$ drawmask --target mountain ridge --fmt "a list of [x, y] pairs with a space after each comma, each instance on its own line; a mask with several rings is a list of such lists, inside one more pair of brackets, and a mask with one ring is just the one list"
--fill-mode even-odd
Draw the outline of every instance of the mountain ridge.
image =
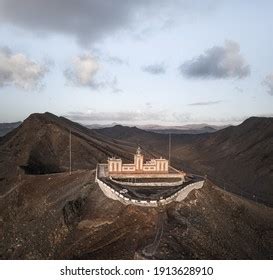
[[[132, 161], [136, 146], [141, 146], [147, 158], [162, 156], [168, 157], [169, 136], [162, 134], [142, 130], [136, 127], [126, 127], [119, 125], [109, 128], [91, 130], [79, 124], [47, 112], [43, 114], [32, 114], [18, 127], [0, 139], [0, 150], [3, 154], [2, 162], [7, 158], [11, 171], [0, 170], [0, 177], [4, 178], [6, 173], [16, 174], [18, 168], [22, 168], [27, 172], [35, 174], [67, 171], [69, 167], [69, 130], [72, 134], [72, 147], [73, 169], [93, 169], [98, 162], [105, 162], [110, 155], [120, 157], [126, 162]], [[208, 176], [224, 187], [223, 183], [233, 187], [226, 187], [231, 191], [236, 191], [236, 193], [246, 192], [249, 199], [251, 193], [259, 197], [265, 198], [266, 202], [273, 203], [273, 198], [271, 186], [273, 167], [273, 118], [251, 117], [238, 126], [231, 126], [213, 133], [192, 135], [172, 135], [172, 156], [171, 160], [174, 167]]]
[[[270, 168], [272, 159], [271, 135], [272, 131], [272, 120], [264, 120], [250, 119], [239, 127], [230, 127], [212, 134], [190, 135], [172, 135], [172, 163], [175, 167], [208, 175], [203, 188], [191, 192], [186, 199], [180, 202], [173, 202], [159, 209], [125, 205], [106, 197], [95, 182], [94, 168], [98, 162], [106, 162], [108, 156], [115, 155], [123, 159], [132, 161], [137, 144], [140, 144], [147, 158], [149, 154], [167, 156], [169, 135], [118, 127], [114, 131], [106, 130], [107, 136], [65, 119], [49, 114], [33, 114], [17, 128], [6, 135], [0, 142], [0, 259], [133, 259], [144, 258], [143, 251], [147, 246], [151, 246], [158, 235], [157, 226], [161, 220], [163, 232], [151, 258], [156, 259], [271, 259], [273, 250], [273, 208], [263, 204], [270, 201], [272, 193], [270, 172], [265, 168]], [[229, 180], [229, 172], [234, 172], [234, 185], [242, 191], [246, 185], [251, 194], [257, 195], [257, 190], [268, 188], [261, 202], [240, 192], [236, 195], [225, 185]], [[72, 152], [73, 164], [72, 175], [68, 173], [69, 159], [69, 133], [70, 129], [72, 133]], [[252, 177], [260, 182], [257, 186], [248, 177]], [[243, 182], [239, 181], [241, 175], [245, 175]], [[120, 139], [114, 139], [112, 135], [117, 135]], [[249, 176], [253, 170], [257, 170]]]

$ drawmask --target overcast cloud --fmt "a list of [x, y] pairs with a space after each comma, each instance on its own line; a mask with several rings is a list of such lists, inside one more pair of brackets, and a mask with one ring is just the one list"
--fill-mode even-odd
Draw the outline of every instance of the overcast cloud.
[[153, 75], [158, 75], [167, 73], [166, 72], [166, 66], [162, 63], [158, 64], [154, 64], [143, 66], [142, 69], [143, 71], [149, 73]]
[[[156, 123], [160, 122], [162, 125], [171, 123], [176, 125], [198, 123], [202, 122], [221, 125], [234, 123], [238, 124], [245, 120], [253, 115], [222, 117], [217, 118], [213, 116], [200, 120], [198, 117], [194, 116], [189, 112], [178, 113], [178, 112], [171, 113], [166, 111], [156, 111], [150, 112], [144, 111], [119, 111], [113, 112], [93, 111], [91, 110], [87, 112], [70, 112], [63, 116], [74, 121], [85, 124], [92, 124], [96, 123], [100, 124], [106, 124], [117, 123], [125, 125], [151, 124], [155, 121]], [[273, 114], [258, 114], [257, 117], [273, 117]]]
[[205, 106], [218, 104], [222, 102], [221, 100], [219, 100], [217, 101], [200, 102], [198, 102], [187, 104], [190, 106]]
[[226, 41], [224, 46], [215, 46], [207, 50], [201, 55], [183, 63], [180, 67], [180, 72], [185, 76], [191, 78], [211, 78], [215, 79], [236, 78], [240, 79], [245, 77], [250, 74], [250, 66], [246, 62], [244, 58], [240, 52], [240, 48], [239, 44], [233, 41]]
[[234, 89], [238, 92], [241, 93], [245, 92], [244, 91], [241, 87], [236, 86]]
[[10, 23], [19, 27], [28, 29], [32, 31], [34, 30], [48, 32], [69, 34], [75, 36], [83, 44], [89, 43], [108, 35], [122, 28], [127, 28], [138, 19], [139, 15], [144, 15], [145, 13], [150, 17], [154, 14], [159, 14], [149, 12], [151, 7], [157, 7], [157, 11], [170, 6], [175, 2], [183, 2], [185, 1], [173, 0], [167, 2], [160, 0], [141, 0], [135, 1], [113, 0], [104, 1], [100, 0], [83, 0], [79, 1], [71, 0], [26, 0], [22, 1], [14, 0], [0, 0], [0, 22], [5, 23]]
[[[186, 0], [13, 0], [0, 0], [0, 92], [0, 122], [11, 122], [24, 119], [31, 113], [49, 111], [59, 115], [69, 112], [83, 112], [83, 114], [74, 114], [74, 118], [109, 119], [104, 122], [128, 120], [135, 124], [148, 123], [160, 124], [169, 123], [175, 124], [204, 122], [237, 117], [271, 113], [273, 92], [272, 79], [272, 69], [273, 53], [271, 48], [273, 39], [268, 35], [273, 26], [272, 17], [273, 1], [262, 1], [259, 5], [251, 4], [247, 1]], [[31, 94], [23, 90], [35, 91], [44, 85], [42, 94]], [[86, 113], [90, 106], [94, 107], [94, 113]], [[2, 45], [7, 45], [10, 49], [1, 49]], [[225, 42], [226, 37], [235, 40]], [[48, 64], [52, 60], [57, 67]]]
[[41, 81], [44, 77], [48, 69], [46, 65], [42, 65], [35, 62], [31, 60], [22, 53], [14, 53], [8, 48], [0, 48], [0, 87], [11, 86], [13, 85], [17, 87], [25, 90], [29, 90], [38, 89], [41, 85]]
[[85, 112], [70, 112], [66, 115], [64, 116], [66, 117], [73, 120], [73, 121], [84, 122], [102, 122], [106, 121], [107, 122], [131, 122], [148, 121], [146, 120], [153, 121], [164, 120], [166, 115], [162, 112], [149, 112], [145, 110], [146, 111], [130, 111], [108, 112], [100, 112], [92, 111], [84, 113]]
[[262, 83], [262, 85], [263, 85], [267, 88], [267, 92], [271, 95], [273, 96], [273, 74], [268, 74], [270, 75], [267, 75]]

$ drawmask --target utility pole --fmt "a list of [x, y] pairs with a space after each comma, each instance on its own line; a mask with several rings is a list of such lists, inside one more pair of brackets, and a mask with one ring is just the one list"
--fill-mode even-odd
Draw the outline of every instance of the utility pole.
[[169, 167], [171, 164], [171, 133], [169, 133]]
[[71, 145], [71, 131], [70, 129], [69, 140], [69, 154], [70, 162], [69, 173], [71, 176], [72, 167], [71, 160], [72, 160]]

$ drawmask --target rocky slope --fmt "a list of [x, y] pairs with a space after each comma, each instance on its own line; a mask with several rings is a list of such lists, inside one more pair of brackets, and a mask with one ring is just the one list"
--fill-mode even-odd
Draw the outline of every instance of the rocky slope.
[[2, 138], [0, 138], [0, 194], [8, 190], [8, 187], [15, 183], [15, 180], [22, 174], [41, 174], [63, 172], [69, 170], [69, 134], [71, 130], [72, 154], [72, 170], [83, 169], [95, 169], [97, 162], [106, 161], [109, 156], [115, 155], [127, 160], [133, 156], [136, 146], [131, 143], [119, 142], [98, 134], [76, 123], [74, 123], [64, 118], [60, 118], [49, 113], [43, 114], [33, 114], [28, 118], [17, 128]]
[[[208, 182], [204, 188], [192, 192], [185, 201], [173, 203], [160, 209], [126, 206], [117, 201], [108, 199], [94, 182], [94, 173], [89, 171], [76, 171], [70, 176], [66, 173], [51, 175], [24, 175], [14, 190], [1, 198], [0, 219], [0, 258], [5, 259], [132, 259], [137, 258], [172, 259], [272, 259], [273, 245], [273, 209], [235, 196], [222, 190]], [[145, 253], [157, 234], [159, 219], [162, 219], [162, 234], [149, 255]]]
[[[172, 161], [175, 166], [202, 173], [208, 174], [210, 179], [202, 189], [191, 192], [187, 199], [181, 202], [172, 203], [159, 209], [127, 206], [105, 197], [94, 180], [94, 173], [93, 169], [98, 161], [105, 161], [109, 155], [116, 155], [130, 161], [138, 143], [153, 154], [167, 153], [168, 135], [164, 135], [120, 127], [115, 131], [92, 131], [68, 120], [48, 114], [33, 114], [22, 124], [0, 140], [0, 259], [123, 259], [144, 258], [167, 259], [270, 259], [273, 255], [273, 209], [262, 204], [237, 196], [222, 189], [225, 188], [234, 192], [246, 190], [242, 195], [246, 197], [249, 192], [252, 200], [257, 200], [252, 196], [258, 194], [269, 203], [272, 195], [272, 119], [251, 118], [238, 127], [231, 127], [215, 133], [200, 135], [177, 135], [172, 137]], [[73, 173], [69, 176], [68, 169], [69, 163], [68, 142], [70, 129], [72, 133], [72, 143]]]
[[207, 175], [215, 182], [222, 187], [252, 199], [267, 203], [273, 206], [273, 118], [250, 118], [238, 126], [227, 128], [218, 132], [195, 139], [192, 143], [179, 144], [175, 146], [173, 152], [176, 158], [185, 162], [197, 171]]
[[[172, 164], [176, 167], [200, 174], [206, 175], [220, 186], [226, 189], [249, 198], [271, 205], [273, 205], [273, 118], [261, 118], [254, 117], [248, 119], [239, 126], [229, 127], [213, 133], [208, 133], [196, 135], [172, 135]], [[135, 130], [124, 127], [114, 127], [105, 129], [99, 131], [109, 137], [116, 136], [122, 140], [134, 143], [139, 143], [145, 148], [150, 150], [155, 154], [162, 154], [168, 157], [168, 135], [163, 135]]]

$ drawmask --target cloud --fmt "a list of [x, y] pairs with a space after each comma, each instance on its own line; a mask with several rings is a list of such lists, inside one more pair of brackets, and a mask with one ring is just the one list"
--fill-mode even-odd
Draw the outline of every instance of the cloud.
[[127, 65], [128, 66], [129, 64], [127, 59], [124, 59], [118, 56], [113, 55], [109, 55], [111, 54], [105, 52], [98, 48], [93, 47], [92, 50], [92, 54], [93, 54], [102, 61], [103, 61], [110, 64], [115, 65], [119, 65], [119, 66], [123, 65]]
[[120, 88], [119, 89], [118, 82], [118, 81], [116, 77], [112, 78], [114, 79], [109, 79], [109, 80], [101, 84], [104, 86], [108, 86], [107, 87], [111, 88], [112, 92], [115, 93], [120, 93], [124, 91]]
[[151, 110], [153, 108], [153, 104], [151, 102], [147, 102], [146, 101], [145, 106], [147, 109], [147, 110]]
[[[143, 110], [131, 111], [127, 110], [121, 111], [111, 111], [113, 112], [105, 111], [96, 111], [91, 109], [86, 112], [69, 112], [63, 116], [67, 118], [77, 122], [85, 124], [98, 123], [112, 123], [114, 122], [127, 125], [148, 124], [154, 123], [159, 124], [177, 125], [186, 124], [196, 124], [205, 123], [223, 125], [232, 124], [237, 124], [254, 115], [245, 115], [229, 117], [222, 117], [218, 118], [212, 117], [206, 118], [208, 117], [202, 118], [192, 115], [192, 112], [169, 112], [164, 110], [152, 111]], [[273, 113], [267, 114], [255, 115], [258, 117], [273, 117]]]
[[167, 73], [166, 72], [166, 66], [162, 63], [160, 64], [155, 64], [147, 65], [142, 67], [142, 71], [147, 72], [153, 75], [158, 75]]
[[234, 89], [240, 93], [243, 93], [244, 91], [241, 87], [237, 87], [237, 85]]
[[48, 68], [46, 64], [42, 65], [35, 62], [31, 60], [22, 53], [14, 53], [8, 48], [0, 48], [0, 87], [11, 86], [13, 85], [20, 89], [29, 90], [38, 89], [42, 86], [41, 81], [44, 77], [47, 72], [48, 72]]
[[123, 92], [118, 86], [118, 82], [116, 77], [112, 77], [108, 75], [107, 77], [99, 77], [99, 73], [101, 69], [101, 66], [98, 61], [98, 58], [93, 56], [89, 54], [80, 55], [75, 57], [72, 61], [70, 66], [65, 69], [63, 73], [67, 81], [67, 84], [78, 87], [88, 87], [92, 89], [109, 88], [115, 93]]
[[219, 46], [215, 46], [211, 48], [206, 50], [205, 53], [188, 61], [185, 62], [179, 67], [181, 74], [189, 78], [210, 78], [217, 79], [236, 78], [240, 79], [245, 77], [250, 74], [250, 66], [246, 62], [240, 52], [240, 48], [239, 44], [233, 41], [226, 41], [224, 47]]
[[94, 89], [96, 89], [102, 86], [102, 84], [96, 81], [95, 77], [100, 67], [96, 59], [90, 55], [81, 55], [83, 56], [78, 56], [73, 59], [72, 64], [71, 66], [66, 69], [65, 68], [64, 75], [69, 83], [74, 85], [75, 86], [79, 86], [90, 87]]
[[105, 61], [111, 64], [122, 65], [128, 65], [128, 62], [121, 58], [116, 56], [107, 56], [103, 59], [105, 59]]
[[64, 116], [75, 121], [86, 123], [87, 122], [104, 122], [102, 121], [111, 122], [129, 122], [136, 122], [147, 121], [147, 120], [151, 121], [155, 121], [164, 120], [165, 118], [164, 112], [149, 112], [145, 110], [143, 111], [129, 111], [107, 112], [98, 112], [90, 110], [91, 111], [85, 112], [70, 112], [66, 115]]
[[[183, 2], [185, 1], [171, 0], [167, 4], [162, 0], [141, 0], [135, 1], [113, 0], [104, 1], [100, 0], [82, 0], [78, 1], [72, 0], [27, 0], [23, 1], [13, 0], [0, 0], [0, 22], [14, 25], [32, 31], [45, 32], [54, 34], [59, 33], [71, 35], [77, 38], [83, 44], [88, 44], [102, 38], [119, 30], [129, 29], [133, 24], [138, 23], [141, 19], [154, 18], [164, 10], [166, 10], [166, 14], [170, 10], [169, 6], [174, 10], [175, 3]], [[158, 12], [151, 12], [155, 10]]]
[[218, 104], [222, 102], [223, 101], [219, 100], [217, 101], [213, 101], [203, 102], [199, 102], [187, 104], [190, 106], [205, 106]]
[[263, 86], [267, 87], [267, 91], [272, 97], [273, 95], [273, 74], [270, 74], [266, 76], [262, 83]]
[[136, 1], [120, 0], [21, 0], [0, 0], [0, 25], [6, 24], [36, 33], [69, 35], [77, 39], [83, 46], [87, 46], [104, 38], [115, 35], [119, 31], [124, 32], [128, 31], [133, 36], [140, 31], [144, 37], [150, 38], [153, 30], [159, 31], [180, 19], [182, 14], [188, 17], [193, 14], [197, 15], [210, 13], [216, 6], [216, 0], [201, 1], [199, 0], [192, 1], [186, 0], [138, 0]]
[[189, 122], [189, 121], [193, 120], [192, 117], [191, 113], [186, 112], [182, 113], [178, 113], [176, 112], [172, 114], [172, 116], [174, 120], [175, 121], [181, 123]]

